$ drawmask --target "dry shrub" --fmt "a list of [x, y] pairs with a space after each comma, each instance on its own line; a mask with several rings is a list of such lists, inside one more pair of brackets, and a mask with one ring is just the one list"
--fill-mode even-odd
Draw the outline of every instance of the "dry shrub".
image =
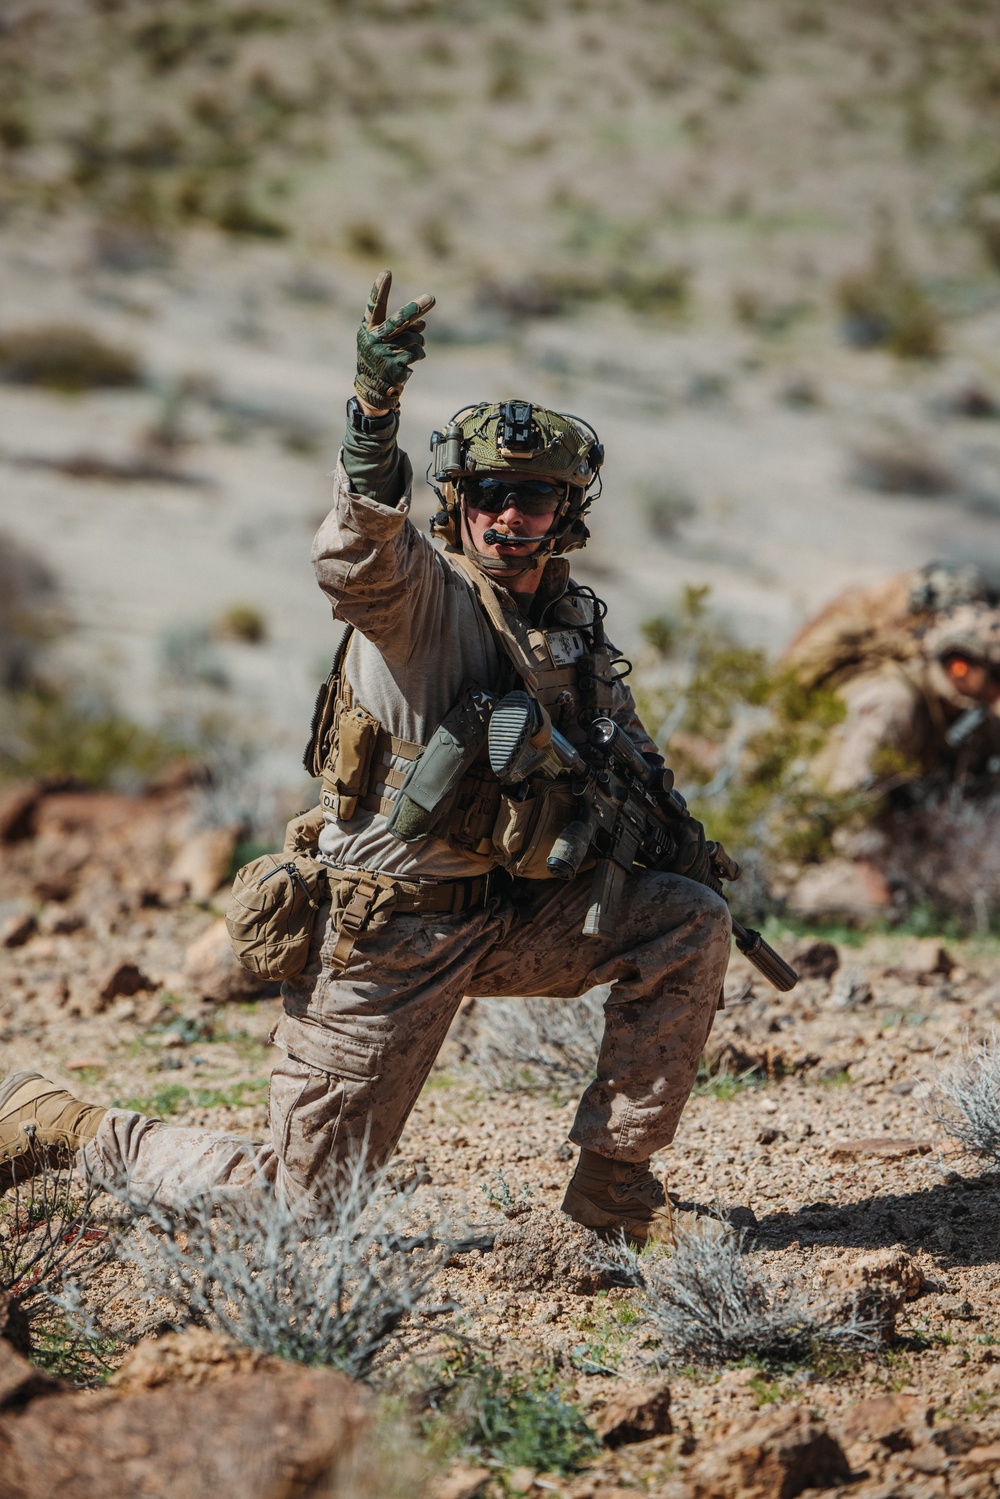
[[744, 1358], [772, 1363], [806, 1360], [820, 1351], [874, 1349], [882, 1340], [883, 1319], [857, 1301], [812, 1296], [806, 1286], [790, 1277], [775, 1280], [761, 1274], [744, 1250], [745, 1234], [730, 1232], [717, 1239], [696, 1231], [681, 1237], [671, 1259], [655, 1253], [637, 1253], [623, 1242], [604, 1251], [604, 1264], [638, 1292], [645, 1319], [666, 1355], [714, 1365]]
[[902, 357], [932, 358], [942, 352], [943, 329], [940, 315], [918, 281], [906, 266], [893, 239], [885, 234], [877, 242], [867, 265], [842, 277], [836, 286], [836, 298], [843, 320], [844, 336], [849, 343], [862, 348], [883, 346]]
[[138, 359], [132, 351], [106, 341], [84, 326], [72, 324], [48, 324], [14, 330], [0, 337], [0, 378], [13, 383], [38, 386], [71, 392], [95, 388], [129, 387], [139, 384], [141, 374]]
[[857, 444], [853, 454], [854, 479], [865, 488], [887, 494], [905, 494], [934, 498], [957, 492], [958, 484], [955, 476], [937, 454], [925, 443], [912, 435], [902, 433]]
[[230, 606], [220, 617], [215, 628], [215, 633], [218, 639], [237, 641], [248, 644], [258, 644], [264, 641], [267, 635], [267, 624], [263, 613], [253, 605], [237, 603]]
[[933, 1116], [952, 1138], [957, 1140], [971, 1153], [991, 1164], [1000, 1163], [1000, 1037], [995, 1030], [988, 1039], [975, 1046], [967, 1045], [963, 1059], [943, 1074], [937, 1083], [932, 1099]]
[[164, 1299], [175, 1306], [175, 1325], [208, 1324], [250, 1347], [307, 1364], [331, 1364], [355, 1378], [366, 1376], [381, 1353], [422, 1319], [451, 1309], [430, 1300], [431, 1281], [454, 1247], [440, 1209], [418, 1215], [412, 1204], [413, 1189], [393, 1195], [384, 1173], [369, 1171], [361, 1154], [345, 1167], [337, 1188], [307, 1221], [282, 1203], [263, 1180], [240, 1208], [198, 1198], [175, 1209], [139, 1200], [126, 1189], [116, 1194], [139, 1221], [122, 1248], [122, 1259], [138, 1268], [149, 1302]]
[[606, 989], [596, 989], [575, 1000], [540, 998], [495, 998], [478, 1000], [475, 1009], [475, 1030], [469, 1046], [468, 1060], [475, 1065], [489, 1087], [505, 1089], [542, 1088], [558, 1084], [578, 1085], [593, 1076], [603, 1033]]
[[[74, 1172], [57, 1171], [46, 1166], [35, 1175], [14, 1183], [0, 1203], [0, 1329], [26, 1355], [53, 1371], [84, 1379], [100, 1374], [98, 1341], [83, 1306], [83, 1292], [98, 1270], [114, 1259], [123, 1226], [121, 1216], [95, 1185], [81, 1181]], [[66, 1313], [71, 1306], [78, 1314], [67, 1322]]]
[[887, 842], [879, 861], [892, 886], [901, 892], [909, 906], [930, 908], [967, 930], [988, 931], [1000, 915], [1000, 794], [962, 796], [955, 788], [948, 787], [935, 790], [921, 804], [896, 813], [887, 826]]

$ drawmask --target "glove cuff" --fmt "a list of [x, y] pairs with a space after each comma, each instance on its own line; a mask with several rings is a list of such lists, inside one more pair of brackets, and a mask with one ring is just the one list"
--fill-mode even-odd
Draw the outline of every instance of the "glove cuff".
[[398, 412], [400, 406], [399, 391], [397, 387], [380, 388], [367, 381], [359, 371], [354, 383], [354, 388], [359, 398], [369, 405], [381, 408], [387, 408], [391, 411]]

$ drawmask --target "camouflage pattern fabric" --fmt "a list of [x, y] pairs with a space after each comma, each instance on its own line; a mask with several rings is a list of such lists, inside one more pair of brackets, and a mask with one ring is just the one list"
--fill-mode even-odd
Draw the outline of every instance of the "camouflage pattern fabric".
[[387, 317], [388, 301], [392, 280], [391, 272], [386, 270], [379, 275], [372, 287], [364, 319], [358, 330], [356, 392], [366, 404], [378, 410], [398, 410], [401, 392], [412, 371], [411, 365], [425, 357], [423, 334], [425, 327], [422, 315], [435, 305], [435, 297], [424, 294]]
[[526, 908], [501, 900], [472, 915], [432, 919], [400, 915], [358, 945], [346, 972], [335, 972], [328, 962], [336, 934], [335, 912], [328, 909], [318, 922], [307, 971], [284, 986], [284, 1014], [274, 1038], [289, 1053], [272, 1072], [269, 1105], [270, 1140], [263, 1143], [164, 1123], [122, 1110], [110, 1110], [82, 1156], [83, 1169], [98, 1180], [129, 1181], [134, 1192], [173, 1205], [203, 1194], [221, 1201], [276, 1190], [305, 1217], [335, 1182], [338, 1164], [363, 1147], [377, 1163], [389, 1158], [464, 995], [577, 997], [598, 984], [612, 984], [596, 1078], [583, 1093], [569, 1137], [576, 1143], [623, 1162], [640, 1162], [671, 1142], [696, 1075], [698, 1062], [711, 1027], [729, 956], [729, 916], [725, 903], [708, 889], [675, 874], [641, 874], [628, 879], [617, 938], [583, 939], [580, 931], [591, 888], [589, 875], [570, 883], [542, 882]]

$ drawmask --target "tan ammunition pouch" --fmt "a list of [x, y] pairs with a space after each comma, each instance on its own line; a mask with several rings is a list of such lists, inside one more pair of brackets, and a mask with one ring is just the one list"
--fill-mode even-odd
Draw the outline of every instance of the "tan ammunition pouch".
[[[407, 771], [390, 762], [413, 762], [424, 747], [392, 736], [366, 708], [356, 703], [343, 669], [350, 640], [349, 629], [342, 639], [329, 677], [317, 701], [311, 740], [304, 759], [307, 770], [322, 777], [321, 808], [342, 822], [353, 818], [358, 808], [388, 816]], [[576, 813], [575, 801], [566, 782], [540, 777], [530, 782], [528, 795], [519, 801], [494, 777], [484, 753], [462, 778], [446, 831], [449, 841], [462, 850], [495, 860], [512, 874], [529, 879], [550, 878], [545, 862], [555, 837]], [[546, 709], [557, 728], [573, 742], [580, 742], [580, 661], [588, 619], [579, 599], [569, 597], [569, 608], [578, 612], [579, 624], [547, 631], [529, 623], [459, 551], [449, 551], [449, 559], [469, 577], [501, 651], [527, 689]], [[586, 659], [592, 681], [586, 705], [591, 716], [613, 711], [614, 652], [604, 646]]]

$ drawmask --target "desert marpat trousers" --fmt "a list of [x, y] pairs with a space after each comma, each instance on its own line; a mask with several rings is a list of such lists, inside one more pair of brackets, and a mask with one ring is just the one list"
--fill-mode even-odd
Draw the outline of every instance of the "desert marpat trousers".
[[588, 939], [580, 933], [590, 892], [590, 876], [528, 888], [528, 904], [498, 897], [476, 913], [445, 917], [399, 915], [357, 944], [345, 970], [329, 966], [337, 931], [336, 911], [321, 910], [306, 970], [283, 986], [284, 1013], [272, 1037], [287, 1053], [270, 1074], [268, 1142], [171, 1124], [121, 1109], [109, 1109], [94, 1140], [81, 1152], [83, 1168], [95, 1179], [128, 1186], [134, 1195], [170, 1207], [207, 1195], [219, 1202], [272, 1190], [304, 1216], [334, 1188], [339, 1164], [363, 1150], [375, 1165], [391, 1156], [463, 996], [578, 997], [597, 985], [611, 985], [596, 1076], [582, 1096], [569, 1137], [578, 1145], [625, 1162], [643, 1161], [671, 1141], [696, 1076], [698, 1063], [715, 1014], [729, 955], [729, 908], [712, 891], [675, 874], [645, 873], [628, 876], [615, 938]]

